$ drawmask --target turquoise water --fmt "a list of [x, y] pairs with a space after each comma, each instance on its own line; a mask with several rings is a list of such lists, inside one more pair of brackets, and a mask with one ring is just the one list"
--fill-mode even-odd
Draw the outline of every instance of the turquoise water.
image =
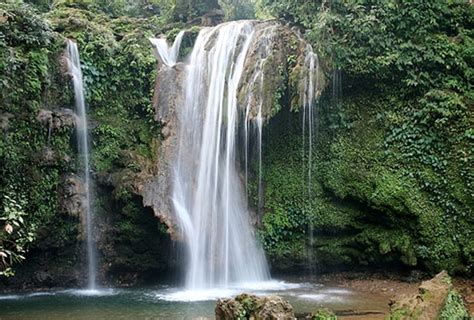
[[70, 290], [50, 292], [41, 292], [26, 294], [18, 294], [0, 295], [0, 320], [51, 319], [49, 320], [70, 319], [76, 320], [83, 319], [101, 319], [108, 320], [131, 319], [213, 319], [216, 301], [218, 296], [233, 296], [242, 292], [252, 292], [258, 295], [278, 294], [290, 301], [297, 313], [310, 312], [322, 306], [336, 310], [382, 310], [387, 302], [372, 296], [368, 297], [356, 292], [342, 288], [305, 283], [295, 284], [277, 282], [272, 286], [262, 286], [262, 291], [257, 288], [249, 289], [216, 290], [205, 292], [192, 292], [164, 287], [158, 287], [142, 289], [106, 289], [97, 291], [77, 290]]

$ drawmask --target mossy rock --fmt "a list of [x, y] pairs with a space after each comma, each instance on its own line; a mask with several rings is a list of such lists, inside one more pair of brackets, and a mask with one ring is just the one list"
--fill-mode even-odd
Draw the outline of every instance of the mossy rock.
[[410, 319], [415, 320], [420, 319], [441, 319], [445, 320], [449, 319], [458, 320], [469, 319], [468, 312], [461, 297], [452, 286], [451, 277], [444, 271], [437, 275], [432, 279], [428, 281], [424, 281], [420, 286], [417, 294], [413, 295], [401, 295], [391, 302], [390, 309], [390, 314], [386, 319], [393, 320], [406, 320]]
[[311, 315], [311, 319], [314, 320], [337, 320], [337, 315], [336, 317], [335, 313], [328, 309], [324, 308], [318, 310], [314, 313]]

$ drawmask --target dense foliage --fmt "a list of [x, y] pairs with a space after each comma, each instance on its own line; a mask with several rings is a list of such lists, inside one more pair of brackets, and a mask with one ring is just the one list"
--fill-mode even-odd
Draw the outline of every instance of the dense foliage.
[[[119, 282], [131, 272], [140, 272], [148, 268], [156, 270], [167, 265], [166, 261], [155, 262], [165, 258], [166, 248], [159, 247], [164, 231], [150, 213], [144, 213], [139, 201], [130, 198], [130, 186], [123, 182], [125, 175], [142, 170], [139, 164], [129, 159], [142, 159], [144, 165], [151, 161], [159, 136], [159, 127], [153, 119], [151, 101], [156, 73], [156, 62], [147, 37], [161, 33], [162, 18], [154, 17], [149, 19], [126, 17], [115, 18], [101, 6], [103, 13], [77, 2], [70, 4], [57, 2], [52, 10], [42, 14], [31, 6], [18, 1], [11, 1], [0, 5], [0, 90], [1, 94], [0, 115], [3, 138], [0, 142], [1, 181], [0, 190], [4, 204], [0, 210], [0, 253], [3, 257], [0, 272], [11, 274], [11, 262], [19, 262], [29, 247], [28, 264], [21, 270], [24, 276], [53, 257], [48, 264], [48, 273], [60, 281], [70, 281], [82, 262], [82, 248], [78, 239], [82, 239], [80, 217], [69, 214], [63, 209], [67, 198], [67, 180], [75, 173], [80, 173], [81, 167], [77, 160], [73, 124], [61, 124], [61, 118], [54, 118], [62, 109], [74, 109], [72, 89], [64, 69], [65, 38], [73, 39], [78, 43], [84, 75], [93, 146], [92, 163], [94, 180], [98, 182], [96, 200], [98, 234], [103, 234], [99, 241], [107, 265], [114, 265], [112, 272]], [[135, 260], [150, 260], [138, 269]], [[42, 114], [53, 114], [45, 123]], [[126, 243], [129, 249], [122, 250]], [[110, 193], [110, 187], [117, 191]]]
[[[50, 62], [58, 58], [58, 44], [49, 24], [39, 17], [31, 7], [17, 2], [0, 4], [0, 71], [0, 111], [1, 127], [3, 136], [0, 142], [0, 192], [3, 202], [1, 216], [7, 224], [14, 221], [14, 239], [8, 240], [15, 242], [19, 253], [23, 254], [27, 248], [33, 230], [30, 226], [37, 225], [41, 229], [48, 228], [52, 220], [57, 216], [58, 204], [56, 193], [61, 171], [68, 171], [73, 165], [66, 155], [71, 152], [70, 137], [71, 130], [67, 127], [59, 128], [48, 138], [48, 127], [42, 126], [35, 118], [42, 108], [48, 107], [52, 108], [62, 106], [65, 97], [57, 86], [59, 79], [57, 71], [58, 65]], [[49, 241], [56, 244], [63, 243], [62, 232], [51, 235]], [[65, 220], [61, 222], [65, 228], [74, 229], [76, 224], [70, 224]], [[51, 154], [52, 148], [59, 151]], [[0, 251], [5, 248], [0, 245]]]
[[27, 250], [26, 246], [34, 240], [34, 235], [35, 225], [29, 221], [25, 220], [27, 213], [23, 211], [21, 200], [18, 202], [8, 195], [4, 195], [2, 212], [1, 210], [0, 215], [0, 276], [10, 276], [14, 274], [13, 264], [23, 261]]
[[[288, 254], [301, 255], [301, 246], [291, 249], [304, 236], [306, 220], [309, 215], [316, 230], [313, 250], [320, 260], [330, 259], [326, 265], [356, 263], [376, 265], [382, 262], [400, 262], [412, 266], [423, 265], [432, 270], [447, 269], [451, 271], [472, 272], [474, 255], [473, 230], [472, 163], [473, 137], [472, 133], [473, 101], [472, 80], [474, 7], [463, 1], [368, 1], [309, 2], [291, 1], [262, 1], [271, 12], [306, 30], [305, 34], [326, 61], [331, 62], [331, 68], [342, 70], [342, 88], [333, 73], [333, 87], [319, 103], [319, 133], [315, 156], [317, 160], [314, 173], [319, 183], [314, 186], [315, 203], [308, 211], [306, 201], [299, 201], [293, 187], [306, 182], [294, 172], [276, 171], [272, 153], [281, 153], [286, 164], [288, 151], [269, 151], [267, 212], [264, 240], [268, 250], [280, 252], [281, 241], [268, 245], [269, 238], [286, 238]], [[295, 220], [300, 226], [295, 237], [295, 228], [282, 223], [282, 218], [300, 210]], [[290, 205], [272, 199], [275, 191], [297, 202]], [[290, 178], [291, 184], [281, 186], [280, 182]], [[331, 98], [331, 93], [343, 93]]]

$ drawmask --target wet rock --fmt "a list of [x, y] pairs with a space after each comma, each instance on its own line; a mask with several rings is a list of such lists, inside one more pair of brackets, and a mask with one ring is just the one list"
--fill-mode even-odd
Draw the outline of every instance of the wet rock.
[[74, 127], [76, 123], [76, 116], [73, 111], [69, 109], [49, 110], [42, 109], [38, 113], [36, 118], [38, 122], [39, 122], [45, 126], [47, 126], [52, 129], [56, 129], [64, 127]]
[[244, 306], [238, 301], [234, 299], [219, 299], [216, 306], [215, 311], [216, 320], [220, 320], [235, 319], [239, 317], [239, 315], [244, 314], [246, 313]]
[[54, 165], [55, 164], [57, 159], [56, 154], [52, 148], [48, 147], [44, 147], [41, 151], [39, 156], [39, 160], [41, 164], [41, 165], [46, 166]]
[[288, 68], [287, 61], [287, 57], [292, 51], [290, 47], [291, 39], [295, 37], [291, 30], [276, 21], [269, 21], [255, 25], [255, 35], [250, 46], [245, 62], [243, 74], [238, 93], [239, 105], [248, 110], [249, 116], [249, 120], [255, 119], [260, 109], [262, 110], [262, 116], [266, 121], [271, 117], [275, 104], [275, 95], [279, 89], [285, 87], [286, 73]]
[[[292, 99], [292, 108], [300, 107], [303, 101], [296, 93], [305, 91], [304, 86], [308, 71], [305, 61], [311, 47], [303, 39], [296, 30], [284, 25], [277, 21], [266, 21], [256, 24], [255, 29], [255, 35], [249, 49], [245, 63], [242, 79], [239, 85], [238, 96], [239, 105], [249, 113], [249, 120], [255, 119], [260, 109], [264, 121], [267, 121], [278, 112], [278, 103], [283, 93], [284, 88], [292, 88], [295, 95]], [[316, 91], [316, 96], [320, 95], [325, 86], [324, 73], [319, 71], [314, 80], [314, 84]]]
[[81, 178], [76, 175], [70, 174], [62, 177], [61, 189], [59, 193], [60, 201], [60, 211], [69, 215], [77, 217], [81, 217], [86, 205], [86, 189], [84, 184]]
[[44, 271], [37, 271], [39, 272], [35, 273], [34, 280], [38, 283], [43, 285], [52, 282], [53, 278], [48, 272]]
[[53, 112], [54, 111], [49, 110], [45, 110], [43, 109], [39, 111], [36, 118], [38, 122], [39, 122], [44, 125], [48, 125], [52, 122]]
[[172, 182], [170, 178], [173, 161], [175, 157], [177, 142], [178, 122], [176, 110], [182, 105], [183, 89], [184, 66], [181, 62], [171, 68], [163, 65], [159, 67], [159, 75], [156, 81], [154, 98], [155, 120], [162, 124], [162, 140], [156, 143], [154, 147], [154, 158], [153, 166], [147, 169], [136, 182], [135, 191], [143, 197], [143, 205], [152, 208], [155, 214], [168, 228], [168, 232], [173, 239], [177, 240], [182, 238], [177, 227], [177, 219], [174, 212], [170, 198]]
[[201, 21], [201, 25], [204, 26], [214, 26], [219, 24], [223, 22], [225, 14], [223, 10], [221, 9], [214, 9], [202, 16]]
[[461, 317], [440, 317], [444, 313], [457, 313], [467, 315], [467, 311], [463, 305], [462, 300], [453, 287], [449, 275], [443, 271], [430, 280], [422, 282], [416, 295], [401, 295], [397, 297], [390, 302], [390, 312], [389, 319], [418, 319], [422, 320], [435, 319], [465, 319]]
[[275, 295], [264, 297], [258, 297], [254, 295], [242, 294], [232, 299], [219, 299], [215, 309], [215, 315], [217, 320], [246, 319], [252, 319], [259, 320], [268, 319], [291, 320], [295, 319], [293, 308], [287, 301], [280, 297]]
[[294, 319], [294, 315], [293, 308], [287, 301], [282, 298], [278, 296], [269, 296], [269, 297], [260, 298], [264, 300], [258, 303], [257, 311], [255, 317], [257, 319]]

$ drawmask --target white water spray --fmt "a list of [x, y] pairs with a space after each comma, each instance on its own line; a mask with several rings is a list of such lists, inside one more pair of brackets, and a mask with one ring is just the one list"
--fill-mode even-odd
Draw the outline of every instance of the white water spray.
[[72, 78], [75, 97], [75, 103], [77, 119], [76, 127], [79, 153], [82, 158], [83, 166], [83, 176], [85, 191], [85, 197], [84, 220], [87, 248], [88, 278], [88, 289], [92, 290], [96, 289], [97, 265], [96, 250], [93, 237], [93, 227], [94, 219], [91, 201], [91, 179], [90, 175], [89, 146], [88, 126], [85, 100], [84, 96], [83, 79], [78, 48], [75, 42], [68, 40], [67, 45], [68, 70]]
[[257, 242], [250, 223], [246, 200], [241, 182], [238, 175], [236, 162], [238, 117], [237, 94], [238, 87], [243, 71], [245, 59], [254, 33], [253, 22], [247, 21], [226, 23], [212, 28], [202, 29], [197, 38], [186, 71], [186, 78], [184, 104], [178, 112], [180, 126], [178, 137], [179, 141], [177, 157], [174, 167], [172, 201], [189, 250], [186, 287], [193, 290], [232, 286], [245, 283], [269, 280], [269, 273], [263, 250]]
[[[303, 67], [304, 76], [302, 80], [302, 87], [301, 94], [303, 113], [302, 129], [303, 143], [303, 159], [305, 159], [306, 148], [305, 143], [306, 135], [305, 128], [308, 127], [308, 148], [307, 165], [303, 165], [304, 174], [306, 182], [303, 188], [303, 192], [307, 194], [308, 198], [312, 198], [312, 173], [313, 169], [312, 164], [314, 132], [315, 109], [317, 96], [319, 85], [319, 74], [320, 70], [318, 57], [309, 44], [305, 47], [305, 57]], [[314, 258], [311, 248], [314, 241], [314, 232], [312, 223], [308, 222], [309, 244], [308, 254], [311, 273], [313, 273], [313, 268]]]
[[184, 31], [181, 31], [176, 37], [171, 48], [168, 44], [166, 38], [149, 38], [150, 41], [155, 47], [157, 55], [165, 65], [169, 67], [173, 67], [177, 62], [179, 54], [181, 43], [184, 35]]

